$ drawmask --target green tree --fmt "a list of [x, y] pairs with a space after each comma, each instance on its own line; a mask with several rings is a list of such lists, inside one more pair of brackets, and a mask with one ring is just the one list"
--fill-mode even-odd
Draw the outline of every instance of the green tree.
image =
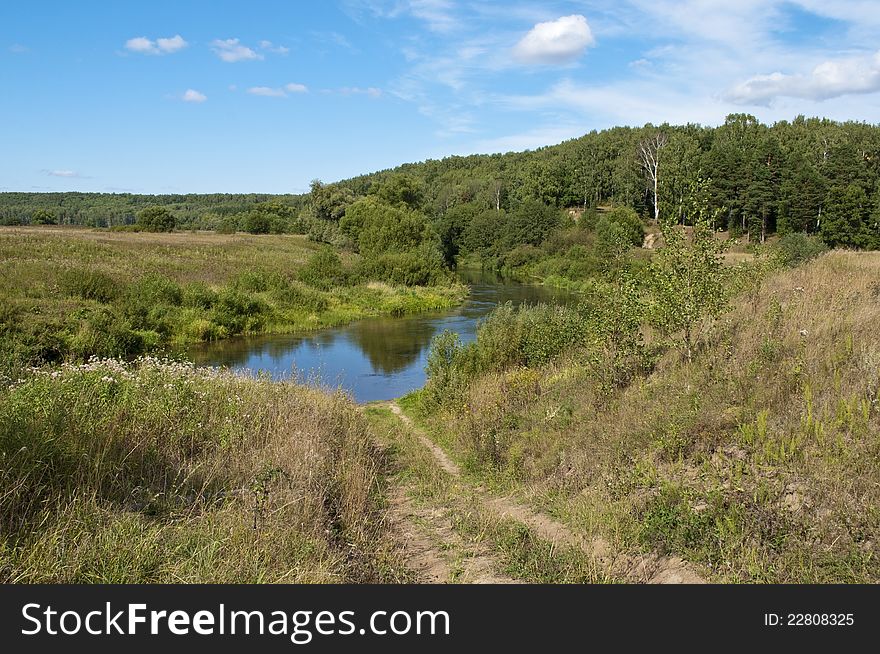
[[530, 244], [536, 246], [540, 245], [554, 229], [560, 226], [560, 214], [558, 210], [539, 201], [533, 200], [527, 200], [520, 205], [509, 217], [504, 226], [501, 235], [505, 249], [512, 249], [520, 245]]
[[396, 207], [403, 207], [411, 209], [419, 209], [424, 197], [424, 187], [420, 181], [409, 175], [397, 173], [392, 175], [381, 181], [371, 193], [384, 203]]
[[35, 225], [53, 225], [57, 224], [57, 219], [54, 214], [43, 208], [37, 208], [32, 214], [31, 219], [31, 223]]
[[831, 247], [859, 247], [864, 240], [864, 233], [868, 232], [870, 213], [870, 206], [867, 195], [862, 187], [854, 184], [845, 187], [835, 186], [829, 192], [826, 202], [827, 207], [820, 226], [820, 232], [823, 240]]
[[168, 232], [173, 231], [176, 225], [176, 221], [175, 217], [167, 208], [160, 206], [151, 206], [146, 208], [139, 213], [137, 223], [143, 231], [154, 232]]
[[666, 337], [673, 339], [684, 352], [690, 362], [692, 358], [695, 339], [695, 329], [704, 318], [717, 316], [726, 308], [727, 300], [721, 255], [727, 244], [716, 238], [712, 225], [715, 218], [705, 205], [693, 209], [694, 224], [692, 237], [688, 237], [686, 231], [669, 223], [665, 224], [663, 234], [667, 245], [659, 250], [651, 266], [650, 284], [652, 295], [650, 318], [652, 324]]
[[271, 231], [272, 223], [271, 217], [267, 212], [254, 209], [248, 212], [244, 215], [241, 221], [241, 225], [244, 230], [253, 234], [266, 234]]

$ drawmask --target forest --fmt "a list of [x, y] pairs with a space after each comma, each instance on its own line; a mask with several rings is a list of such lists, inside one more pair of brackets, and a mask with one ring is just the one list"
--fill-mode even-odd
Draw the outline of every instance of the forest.
[[[761, 243], [773, 234], [804, 233], [817, 236], [830, 247], [880, 248], [880, 128], [869, 124], [802, 117], [767, 125], [748, 114], [731, 114], [719, 127], [654, 125], [594, 131], [579, 138], [532, 151], [447, 158], [410, 164], [329, 184], [315, 180], [306, 195], [145, 195], [68, 193], [0, 193], [0, 224], [56, 224], [119, 228], [136, 226], [143, 210], [157, 206], [169, 211], [175, 228], [307, 234], [314, 240], [358, 248], [358, 224], [379, 206], [408, 211], [412, 229], [429, 224], [448, 263], [459, 253], [476, 253], [498, 265], [517, 248], [525, 247], [512, 258], [529, 256], [528, 246], [539, 246], [554, 227], [555, 209], [628, 208], [644, 219], [665, 219], [689, 225], [693, 202], [704, 203], [713, 214], [714, 228]], [[355, 216], [343, 220], [351, 208]]]

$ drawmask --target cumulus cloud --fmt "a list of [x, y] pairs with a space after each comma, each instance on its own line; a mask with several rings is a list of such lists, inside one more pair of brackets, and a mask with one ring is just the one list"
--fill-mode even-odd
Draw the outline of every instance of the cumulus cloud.
[[260, 60], [264, 58], [263, 55], [259, 54], [252, 49], [240, 43], [240, 39], [235, 38], [229, 39], [215, 39], [211, 44], [212, 48], [217, 56], [225, 62], [231, 63], [250, 60]]
[[880, 91], [880, 51], [872, 55], [825, 61], [816, 66], [809, 74], [784, 74], [780, 72], [752, 77], [729, 90], [725, 98], [737, 104], [747, 104], [768, 106], [774, 99], [781, 96], [820, 101], [844, 95], [871, 93]]
[[157, 55], [170, 54], [178, 51], [189, 45], [179, 34], [172, 37], [161, 37], [154, 40], [142, 36], [129, 39], [125, 44], [125, 48], [129, 51], [142, 54]]
[[586, 48], [595, 43], [590, 27], [585, 17], [581, 15], [570, 15], [551, 21], [537, 23], [517, 44], [514, 49], [514, 55], [519, 61], [529, 64], [562, 64], [572, 62], [582, 55]]
[[197, 103], [201, 103], [207, 100], [207, 96], [200, 92], [193, 89], [187, 89], [184, 93], [181, 98], [184, 102]]
[[281, 88], [277, 88], [262, 86], [252, 87], [246, 90], [249, 94], [266, 97], [287, 97], [287, 93], [305, 93], [309, 91], [305, 85], [296, 83], [290, 83]]

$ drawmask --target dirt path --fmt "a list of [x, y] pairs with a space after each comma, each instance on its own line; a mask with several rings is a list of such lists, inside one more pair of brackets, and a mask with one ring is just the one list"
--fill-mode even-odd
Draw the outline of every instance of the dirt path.
[[[393, 487], [388, 496], [388, 516], [404, 550], [404, 559], [407, 566], [422, 583], [510, 584], [520, 582], [512, 577], [496, 572], [502, 567], [490, 548], [483, 543], [466, 541], [455, 529], [447, 512], [442, 509], [418, 507], [410, 500], [404, 487], [398, 485]], [[419, 436], [420, 442], [430, 450], [435, 460], [443, 471], [457, 477], [461, 475], [458, 468], [439, 447], [417, 431], [395, 403], [387, 405], [410, 426], [413, 433]]]
[[[592, 557], [611, 575], [637, 583], [665, 584], [706, 583], [688, 563], [677, 557], [642, 556], [638, 557], [615, 555], [609, 543], [600, 537], [589, 539], [573, 532], [569, 527], [545, 514], [536, 511], [508, 497], [491, 496], [483, 487], [475, 487], [483, 505], [502, 517], [509, 517], [526, 525], [542, 538], [552, 543], [561, 544], [577, 547]], [[387, 406], [411, 431], [430, 452], [437, 465], [448, 474], [460, 479], [462, 474], [459, 468], [438, 445], [431, 440], [402, 410], [396, 402], [390, 402]]]

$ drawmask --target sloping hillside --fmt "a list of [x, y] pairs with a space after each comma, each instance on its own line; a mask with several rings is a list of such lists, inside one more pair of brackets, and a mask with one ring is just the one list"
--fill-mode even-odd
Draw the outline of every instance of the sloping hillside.
[[603, 537], [620, 553], [653, 552], [678, 555], [701, 568], [709, 579], [738, 582], [875, 582], [880, 580], [878, 557], [880, 518], [880, 255], [835, 250], [800, 267], [776, 273], [759, 286], [735, 299], [731, 310], [708, 329], [691, 363], [675, 351], [667, 352], [650, 375], [638, 378], [624, 389], [608, 391], [595, 371], [595, 356], [581, 350], [538, 369], [517, 369], [483, 376], [470, 384], [462, 404], [421, 418], [468, 473], [500, 492], [512, 493], [555, 516], [582, 534]]

